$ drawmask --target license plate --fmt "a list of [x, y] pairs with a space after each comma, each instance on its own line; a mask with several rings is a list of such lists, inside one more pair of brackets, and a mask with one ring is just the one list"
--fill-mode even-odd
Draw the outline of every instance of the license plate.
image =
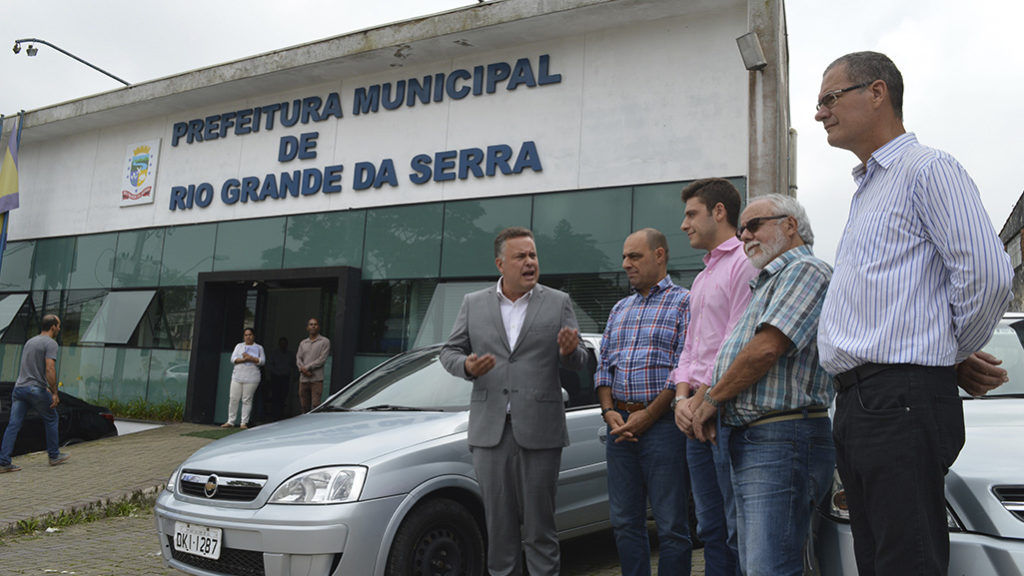
[[175, 522], [174, 546], [175, 550], [215, 560], [219, 559], [221, 550], [222, 532], [221, 528], [215, 528], [199, 525], [180, 522]]

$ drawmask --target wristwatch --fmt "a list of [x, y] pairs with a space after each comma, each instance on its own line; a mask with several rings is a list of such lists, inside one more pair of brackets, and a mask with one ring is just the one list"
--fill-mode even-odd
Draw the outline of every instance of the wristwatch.
[[674, 410], [679, 402], [685, 400], [687, 396], [680, 395], [673, 397], [673, 398], [670, 404], [670, 409]]
[[706, 403], [714, 407], [715, 408], [719, 408], [721, 403], [713, 398], [710, 393], [710, 388], [705, 393], [703, 400]]
[[601, 417], [603, 418], [606, 413], [611, 411], [615, 409], [611, 407], [601, 408]]

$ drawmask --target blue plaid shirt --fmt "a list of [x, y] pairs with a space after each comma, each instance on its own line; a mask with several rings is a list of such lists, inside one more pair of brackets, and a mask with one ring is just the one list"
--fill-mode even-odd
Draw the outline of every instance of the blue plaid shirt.
[[716, 361], [714, 381], [721, 378], [743, 348], [764, 325], [770, 325], [781, 331], [793, 344], [792, 348], [782, 355], [762, 378], [723, 406], [723, 423], [732, 426], [743, 426], [771, 412], [813, 406], [828, 406], [834, 395], [833, 383], [828, 373], [820, 366], [817, 342], [817, 325], [832, 272], [830, 266], [814, 256], [808, 246], [802, 245], [785, 252], [770, 262], [751, 283], [752, 299], [743, 315], [725, 341]]
[[676, 285], [667, 276], [650, 290], [647, 297], [637, 293], [620, 300], [611, 310], [601, 344], [600, 360], [595, 379], [595, 387], [611, 386], [614, 399], [631, 402], [650, 402], [666, 389], [675, 389], [675, 384], [667, 377], [675, 367], [684, 345], [686, 329], [689, 322], [689, 291]]

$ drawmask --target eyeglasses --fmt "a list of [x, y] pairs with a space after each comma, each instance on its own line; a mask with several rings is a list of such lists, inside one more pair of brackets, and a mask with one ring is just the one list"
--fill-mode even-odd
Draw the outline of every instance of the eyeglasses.
[[818, 102], [816, 106], [816, 111], [820, 111], [821, 107], [825, 107], [831, 109], [842, 95], [848, 92], [869, 86], [872, 82], [865, 82], [860, 84], [846, 88], [832, 91], [825, 94]]
[[738, 228], [736, 234], [737, 239], [739, 240], [745, 230], [749, 230], [751, 234], [756, 233], [763, 224], [768, 221], [781, 219], [789, 217], [789, 215], [781, 214], [783, 215], [778, 215], [763, 217], [758, 217], [752, 218]]

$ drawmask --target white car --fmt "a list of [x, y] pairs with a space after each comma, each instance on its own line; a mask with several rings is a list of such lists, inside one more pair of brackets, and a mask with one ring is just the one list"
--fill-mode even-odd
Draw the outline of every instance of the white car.
[[[1000, 358], [1009, 373], [1009, 381], [984, 397], [973, 398], [964, 394], [966, 443], [944, 480], [950, 541], [950, 558], [949, 575], [992, 576], [1024, 575], [1024, 346], [1024, 313], [1008, 313], [999, 324], [985, 350]], [[851, 533], [843, 488], [837, 473], [830, 496], [821, 512], [815, 546], [821, 573], [826, 576], [857, 574]]]

